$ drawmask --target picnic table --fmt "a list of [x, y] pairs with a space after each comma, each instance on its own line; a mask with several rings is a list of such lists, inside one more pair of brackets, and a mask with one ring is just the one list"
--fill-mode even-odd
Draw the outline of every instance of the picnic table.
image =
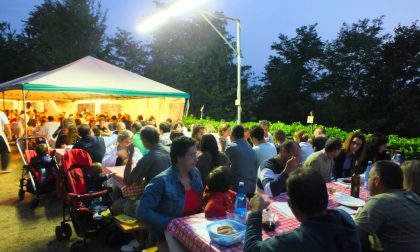
[[[229, 247], [224, 247], [211, 243], [206, 227], [211, 221], [225, 218], [218, 218], [206, 219], [203, 212], [195, 215], [178, 218], [171, 221], [166, 230], [169, 233], [182, 244], [191, 251], [214, 252], [230, 252], [243, 251], [244, 245], [243, 243], [237, 243]], [[284, 193], [279, 196], [271, 199], [271, 203], [268, 210], [274, 212], [278, 219], [276, 226], [275, 231], [271, 232], [267, 232], [263, 230], [262, 237], [265, 239], [275, 236], [277, 234], [287, 231], [293, 230], [300, 226], [300, 222], [294, 217], [287, 205], [288, 198], [286, 193]], [[350, 186], [340, 183], [331, 183], [327, 183], [328, 190], [344, 193], [348, 195], [350, 192]], [[341, 205], [336, 202], [336, 197], [333, 193], [329, 193], [329, 198], [328, 209], [333, 209], [338, 207]], [[361, 185], [360, 192], [360, 198], [364, 200], [368, 200], [368, 194]]]

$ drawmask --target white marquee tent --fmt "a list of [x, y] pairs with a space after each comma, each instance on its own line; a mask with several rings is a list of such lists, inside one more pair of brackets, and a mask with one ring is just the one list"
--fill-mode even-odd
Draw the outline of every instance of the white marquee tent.
[[53, 101], [56, 105], [58, 112], [65, 111], [69, 113], [79, 112], [84, 107], [94, 108], [96, 114], [106, 112], [111, 114], [119, 112], [127, 113], [133, 116], [140, 114], [147, 116], [154, 115], [158, 121], [162, 121], [169, 117], [175, 120], [181, 119], [184, 111], [185, 101], [189, 98], [189, 94], [136, 74], [90, 56], [88, 56], [64, 66], [48, 72], [38, 72], [0, 84], [0, 91], [3, 95], [3, 99], [8, 101], [31, 102], [41, 102], [47, 104]]

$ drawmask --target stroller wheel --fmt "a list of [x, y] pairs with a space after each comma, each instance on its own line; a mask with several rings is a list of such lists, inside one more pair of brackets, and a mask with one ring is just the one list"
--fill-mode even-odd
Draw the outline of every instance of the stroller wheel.
[[25, 195], [25, 191], [21, 188], [18, 193], [19, 200], [23, 200]]
[[70, 250], [70, 252], [82, 252], [87, 251], [87, 244], [83, 241], [80, 240], [75, 242], [71, 245]]
[[64, 239], [69, 240], [72, 234], [72, 230], [70, 224], [68, 223], [64, 223], [64, 225], [62, 225], [61, 230], [62, 228], [62, 232], [64, 235], [63, 239], [64, 238], [66, 238]]
[[58, 241], [64, 240], [63, 239], [64, 237], [62, 228], [60, 227], [62, 226], [56, 226], [55, 231], [56, 237]]

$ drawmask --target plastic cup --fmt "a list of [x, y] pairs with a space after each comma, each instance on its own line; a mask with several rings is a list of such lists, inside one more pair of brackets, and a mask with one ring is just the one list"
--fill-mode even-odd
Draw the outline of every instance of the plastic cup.
[[246, 217], [244, 218], [240, 216], [240, 214], [235, 213], [234, 210], [230, 210], [226, 211], [226, 219], [232, 220], [245, 224], [246, 222]]
[[265, 231], [269, 232], [273, 232], [275, 229], [275, 224], [276, 220], [275, 217], [276, 217], [274, 213], [267, 210], [265, 210], [263, 211], [262, 220], [262, 227]]

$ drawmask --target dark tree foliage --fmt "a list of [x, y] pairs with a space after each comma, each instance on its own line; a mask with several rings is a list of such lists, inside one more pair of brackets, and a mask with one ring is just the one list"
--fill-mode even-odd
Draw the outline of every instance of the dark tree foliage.
[[381, 76], [381, 80], [391, 91], [388, 99], [383, 101], [383, 107], [384, 115], [387, 119], [385, 126], [386, 130], [390, 128], [395, 132], [409, 136], [420, 136], [420, 28], [417, 21], [410, 26], [403, 26], [399, 25], [394, 31], [393, 39], [388, 42], [384, 45], [383, 56], [384, 68]]
[[296, 30], [296, 35], [292, 39], [280, 34], [279, 41], [273, 44], [272, 49], [276, 54], [269, 59], [264, 77], [265, 84], [259, 108], [261, 118], [267, 118], [271, 120], [280, 120], [285, 122], [306, 121], [306, 115], [311, 111], [315, 112], [316, 123], [327, 125], [336, 125], [347, 130], [360, 129], [369, 132], [377, 131], [389, 134], [398, 134], [411, 137], [420, 135], [420, 33], [420, 29], [416, 22], [409, 27], [399, 26], [394, 30], [394, 35], [382, 34], [382, 17], [371, 21], [367, 19], [361, 20], [351, 25], [344, 23], [335, 40], [322, 42], [316, 32], [316, 25], [302, 27]]
[[[234, 105], [237, 82], [236, 74], [235, 53], [201, 17], [197, 17], [190, 20], [182, 20], [176, 19], [172, 20], [170, 25], [164, 25], [154, 32], [154, 39], [150, 45], [151, 60], [146, 69], [146, 76], [163, 83], [168, 84], [191, 94], [190, 105], [190, 113], [199, 116], [201, 107], [205, 105], [204, 115], [217, 119], [227, 119], [232, 120], [236, 118], [236, 111]], [[243, 107], [246, 112], [252, 101], [247, 82], [250, 77], [249, 67], [245, 66], [242, 70]], [[212, 20], [221, 32], [231, 41], [233, 40], [226, 30], [226, 22], [218, 20]], [[248, 114], [244, 113], [246, 119]]]
[[[373, 20], [370, 25], [369, 19], [365, 19], [351, 25], [344, 23], [336, 39], [327, 44], [325, 54], [326, 54], [325, 65], [327, 73], [324, 79], [324, 90], [327, 96], [322, 102], [326, 105], [319, 111], [320, 119], [325, 120], [332, 124], [341, 125], [348, 129], [353, 128], [364, 128], [371, 127], [371, 130], [377, 130], [372, 128], [375, 118], [372, 117], [371, 112], [367, 107], [374, 108], [379, 106], [372, 104], [368, 104], [371, 93], [370, 90], [375, 89], [382, 92], [379, 99], [386, 99], [389, 95], [389, 89], [380, 82], [379, 77], [382, 61], [382, 48], [383, 44], [389, 36], [379, 34], [382, 30], [382, 18]], [[332, 106], [336, 108], [333, 113], [327, 109]], [[371, 125], [364, 125], [366, 123]]]
[[111, 63], [127, 70], [133, 72], [143, 75], [144, 74], [144, 70], [149, 61], [148, 56], [149, 55], [148, 50], [140, 41], [136, 41], [133, 37], [131, 33], [117, 27], [117, 33], [113, 36], [107, 39], [107, 43], [105, 47], [106, 55], [106, 59]]
[[315, 31], [316, 25], [304, 26], [296, 30], [297, 36], [289, 39], [287, 36], [280, 34], [278, 43], [274, 43], [271, 48], [277, 54], [270, 57], [269, 62], [266, 66], [266, 71], [264, 79], [265, 83], [262, 102], [261, 117], [271, 120], [280, 120], [289, 123], [298, 120], [303, 120], [319, 95], [317, 87], [323, 73], [321, 65], [324, 45], [320, 38]]
[[30, 51], [22, 36], [15, 31], [11, 30], [9, 23], [4, 22], [0, 22], [0, 64], [0, 83], [25, 75], [33, 71]]
[[96, 4], [94, 0], [65, 0], [61, 1], [55, 0], [46, 0], [40, 5], [35, 7], [35, 9], [29, 13], [29, 17], [25, 22], [24, 31], [23, 35], [28, 46], [31, 51], [32, 59], [34, 70], [49, 70], [64, 65], [88, 55], [103, 58], [103, 48], [105, 36], [105, 18], [106, 14], [102, 12], [100, 4]]

